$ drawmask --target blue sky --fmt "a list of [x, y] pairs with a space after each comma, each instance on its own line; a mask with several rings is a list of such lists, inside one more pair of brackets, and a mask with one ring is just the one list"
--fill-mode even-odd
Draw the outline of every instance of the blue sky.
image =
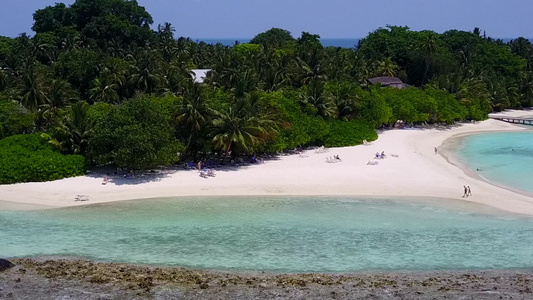
[[[414, 30], [422, 30], [426, 29], [442, 32], [450, 29], [471, 30], [475, 27], [479, 27], [492, 37], [511, 38], [521, 36], [533, 38], [533, 0], [528, 0], [138, 0], [154, 18], [155, 23], [171, 22], [176, 29], [176, 35], [197, 38], [247, 38], [274, 27], [288, 29], [296, 38], [303, 31], [319, 34], [324, 38], [351, 38], [364, 37], [371, 31], [389, 24], [409, 27]], [[13, 37], [24, 31], [32, 35], [32, 15], [35, 10], [60, 2], [71, 4], [74, 0], [61, 1], [57, 0], [2, 0], [2, 8], [0, 12], [0, 35]]]

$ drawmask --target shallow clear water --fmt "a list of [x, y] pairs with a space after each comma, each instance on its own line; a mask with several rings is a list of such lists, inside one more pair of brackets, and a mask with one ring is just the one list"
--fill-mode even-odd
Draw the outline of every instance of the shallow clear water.
[[533, 192], [533, 131], [526, 132], [510, 132], [481, 134], [468, 136], [463, 139], [460, 147], [457, 153], [462, 161], [471, 169], [476, 171], [479, 175], [497, 184], [528, 192]]
[[105, 261], [182, 266], [188, 267], [233, 270], [261, 270], [291, 272], [347, 272], [365, 270], [432, 270], [455, 269], [518, 268], [533, 268], [533, 219], [510, 215], [487, 214], [471, 207], [461, 207], [461, 211], [451, 210], [448, 200], [414, 202], [345, 198], [251, 197], [245, 198], [212, 197], [208, 198], [163, 199], [142, 200], [55, 210], [9, 212], [0, 210], [0, 257], [55, 256], [77, 256]]

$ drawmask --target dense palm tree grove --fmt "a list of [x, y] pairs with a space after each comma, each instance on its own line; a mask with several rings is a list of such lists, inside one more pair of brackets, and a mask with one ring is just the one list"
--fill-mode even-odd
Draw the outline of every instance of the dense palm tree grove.
[[[16, 135], [38, 133], [65, 154], [81, 154], [90, 165], [111, 165], [142, 169], [218, 154], [220, 158], [257, 152], [273, 152], [308, 144], [335, 146], [354, 145], [377, 137], [374, 131], [377, 127], [393, 125], [399, 120], [409, 123], [452, 123], [456, 121], [485, 119], [490, 111], [531, 106], [533, 102], [533, 47], [527, 39], [519, 38], [507, 43], [482, 36], [478, 28], [471, 32], [452, 30], [440, 34], [430, 31], [415, 32], [406, 27], [389, 26], [372, 32], [352, 48], [322, 47], [318, 35], [304, 32], [296, 39], [286, 30], [275, 28], [259, 34], [250, 43], [236, 44], [232, 47], [195, 42], [188, 38], [175, 38], [176, 29], [169, 23], [159, 25], [155, 31], [150, 28], [153, 22], [149, 13], [134, 0], [78, 0], [70, 6], [61, 3], [34, 12], [33, 37], [23, 34], [15, 38], [0, 37], [0, 139]], [[397, 77], [413, 87], [405, 89], [382, 88], [368, 83], [367, 79], [380, 76]], [[192, 69], [211, 69], [204, 83], [194, 83]]]

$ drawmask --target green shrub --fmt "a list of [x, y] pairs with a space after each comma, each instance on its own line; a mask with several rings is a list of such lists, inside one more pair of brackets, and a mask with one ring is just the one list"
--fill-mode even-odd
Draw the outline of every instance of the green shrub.
[[26, 109], [17, 103], [16, 102], [0, 100], [0, 139], [10, 136], [18, 134], [28, 133], [31, 131], [33, 123], [33, 115], [29, 113]]
[[170, 164], [178, 160], [178, 153], [183, 150], [183, 146], [174, 136], [174, 130], [170, 122], [171, 116], [170, 111], [161, 106], [162, 102], [158, 100], [154, 101], [149, 96], [139, 96], [139, 97], [126, 101], [106, 112], [97, 120], [93, 136], [89, 141], [88, 156], [94, 162], [101, 165], [106, 165], [112, 163], [118, 166], [136, 169], [147, 169]]
[[323, 142], [324, 146], [329, 147], [336, 147], [351, 146], [363, 143], [363, 140], [371, 141], [376, 140], [378, 136], [374, 129], [364, 122], [359, 120], [352, 120], [347, 122], [339, 120], [334, 120], [329, 122], [329, 134], [324, 138]]
[[63, 155], [43, 138], [38, 134], [32, 134], [30, 135], [16, 135], [0, 140], [0, 184], [7, 184], [25, 182], [33, 182], [48, 181], [82, 175], [86, 172], [84, 157], [77, 155]]
[[428, 96], [434, 99], [437, 103], [437, 109], [435, 114], [432, 119], [433, 122], [445, 122], [449, 124], [453, 124], [455, 120], [456, 121], [462, 120], [466, 118], [467, 113], [467, 109], [463, 105], [455, 96], [442, 89], [429, 88], [424, 91]]
[[281, 124], [278, 129], [279, 135], [269, 146], [267, 150], [274, 151], [279, 151], [284, 149], [288, 149], [314, 142], [321, 139], [328, 134], [329, 128], [325, 120], [319, 116], [309, 115], [303, 112], [298, 102], [297, 97], [289, 92], [284, 94], [280, 92], [274, 92], [264, 95], [264, 97], [269, 97], [270, 105], [280, 110]]
[[488, 114], [491, 110], [490, 103], [488, 99], [483, 99], [475, 98], [473, 99], [463, 99], [463, 103], [466, 108], [468, 112], [466, 119], [479, 121], [488, 119]]

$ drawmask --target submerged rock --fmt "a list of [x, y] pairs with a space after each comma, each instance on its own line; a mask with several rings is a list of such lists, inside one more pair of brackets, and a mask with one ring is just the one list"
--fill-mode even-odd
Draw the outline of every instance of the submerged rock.
[[11, 268], [15, 266], [15, 265], [10, 262], [9, 261], [4, 259], [0, 259], [0, 272], [4, 271]]

